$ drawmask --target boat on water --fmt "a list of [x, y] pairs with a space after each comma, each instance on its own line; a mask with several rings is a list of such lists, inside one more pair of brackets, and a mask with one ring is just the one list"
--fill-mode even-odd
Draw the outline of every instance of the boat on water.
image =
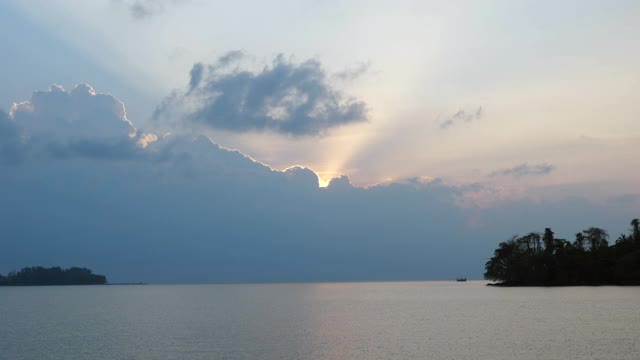
[[455, 279], [457, 280], [455, 281], [460, 282], [465, 282], [467, 281], [466, 277], [459, 277]]

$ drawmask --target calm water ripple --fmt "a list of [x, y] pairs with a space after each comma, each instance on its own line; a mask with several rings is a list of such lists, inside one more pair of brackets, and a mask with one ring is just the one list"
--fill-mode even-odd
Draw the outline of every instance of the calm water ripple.
[[485, 287], [483, 282], [392, 282], [388, 283], [327, 283], [305, 284], [94, 286], [0, 288], [0, 359], [21, 360], [125, 359], [129, 360], [174, 359], [184, 360], [207, 359], [579, 359], [640, 359], [640, 287], [500, 288]]

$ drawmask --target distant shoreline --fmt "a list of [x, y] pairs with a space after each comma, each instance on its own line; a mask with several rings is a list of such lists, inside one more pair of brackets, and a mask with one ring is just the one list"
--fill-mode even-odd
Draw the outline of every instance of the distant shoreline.
[[121, 283], [107, 283], [103, 285], [149, 285], [148, 283], [138, 282], [123, 282]]
[[513, 288], [529, 287], [530, 288], [553, 288], [576, 287], [633, 287], [640, 286], [640, 283], [622, 283], [618, 284], [614, 283], [594, 284], [547, 284], [549, 285], [542, 284], [538, 285], [530, 284], [513, 284], [491, 283], [487, 283], [486, 286], [494, 287]]
[[[54, 284], [46, 285], [0, 285], [0, 288], [7, 287], [42, 287], [65, 286], [161, 286], [216, 286], [225, 285], [229, 286], [244, 285], [303, 285], [308, 284], [312, 285], [317, 284], [359, 284], [382, 283], [432, 283], [457, 284], [464, 286], [464, 282], [457, 282], [454, 280], [386, 280], [380, 281], [374, 280], [350, 281], [306, 281], [284, 282], [226, 282], [196, 283], [187, 282], [181, 283], [155, 283], [133, 282], [95, 284], [62, 284], [58, 285]], [[476, 279], [474, 280], [468, 280], [467, 283], [472, 283], [485, 282], [484, 286], [504, 288], [555, 288], [578, 287], [631, 287], [640, 286], [640, 283], [614, 284], [572, 284], [534, 285], [530, 284], [522, 285], [513, 285], [498, 283], [491, 283], [484, 280]]]
[[60, 267], [54, 267], [46, 268], [41, 266], [23, 267], [19, 272], [11, 272], [6, 276], [0, 275], [0, 286], [41, 286], [64, 285], [102, 285], [107, 284], [107, 280], [106, 276], [92, 273], [92, 270], [82, 267], [72, 267], [64, 269]]

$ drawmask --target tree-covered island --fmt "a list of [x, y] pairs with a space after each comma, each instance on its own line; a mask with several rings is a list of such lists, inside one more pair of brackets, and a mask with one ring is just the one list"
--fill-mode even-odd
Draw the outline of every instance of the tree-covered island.
[[47, 285], [91, 285], [106, 284], [108, 279], [103, 275], [93, 274], [92, 271], [86, 268], [73, 267], [66, 269], [58, 267], [44, 268], [46, 267], [26, 267], [17, 272], [11, 272], [6, 276], [0, 275], [0, 286], [24, 286]]
[[493, 256], [485, 265], [485, 279], [498, 282], [494, 285], [513, 286], [564, 286], [587, 285], [640, 285], [640, 221], [634, 218], [631, 222], [631, 230], [629, 234], [621, 234], [612, 245], [609, 244], [607, 232], [601, 228], [591, 227], [576, 234], [573, 242], [563, 239], [557, 239], [549, 227], [542, 234], [533, 232], [521, 237], [513, 236], [510, 240], [500, 243]]

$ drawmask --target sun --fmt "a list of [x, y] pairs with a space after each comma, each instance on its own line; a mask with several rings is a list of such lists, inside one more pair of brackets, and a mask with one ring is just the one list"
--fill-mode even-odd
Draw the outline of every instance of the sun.
[[321, 178], [318, 175], [318, 183], [320, 188], [326, 188], [329, 184], [331, 180], [331, 179], [326, 180]]

